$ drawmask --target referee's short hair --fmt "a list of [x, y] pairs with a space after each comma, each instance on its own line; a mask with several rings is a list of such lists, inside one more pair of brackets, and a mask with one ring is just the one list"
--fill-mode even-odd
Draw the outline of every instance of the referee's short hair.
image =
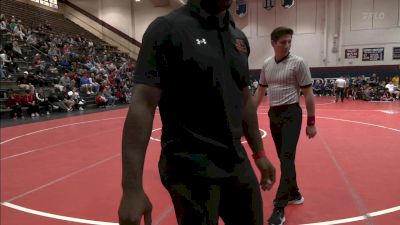
[[271, 40], [275, 42], [279, 40], [279, 38], [281, 38], [283, 36], [288, 34], [292, 36], [293, 34], [293, 30], [290, 28], [281, 26], [276, 28], [271, 32]]

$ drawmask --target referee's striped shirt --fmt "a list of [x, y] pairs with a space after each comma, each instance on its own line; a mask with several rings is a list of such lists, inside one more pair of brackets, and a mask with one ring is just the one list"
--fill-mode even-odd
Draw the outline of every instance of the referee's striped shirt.
[[302, 58], [293, 54], [289, 53], [290, 54], [278, 62], [276, 62], [274, 56], [269, 57], [264, 61], [260, 76], [259, 85], [264, 86], [268, 86], [267, 91], [270, 107], [275, 106], [291, 104], [299, 102], [300, 93], [300, 89], [311, 86], [312, 84], [311, 74], [309, 69]]

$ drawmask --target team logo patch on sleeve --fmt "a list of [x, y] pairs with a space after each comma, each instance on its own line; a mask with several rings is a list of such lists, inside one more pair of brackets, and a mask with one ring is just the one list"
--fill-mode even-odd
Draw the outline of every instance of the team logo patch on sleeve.
[[236, 39], [235, 46], [238, 51], [243, 53], [247, 54], [249, 53], [246, 43], [245, 45], [245, 41], [241, 39]]

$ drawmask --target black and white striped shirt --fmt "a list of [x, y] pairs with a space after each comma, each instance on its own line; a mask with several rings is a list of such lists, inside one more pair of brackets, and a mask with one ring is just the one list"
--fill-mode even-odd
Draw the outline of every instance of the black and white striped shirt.
[[291, 104], [299, 102], [300, 93], [300, 89], [306, 87], [311, 86], [312, 82], [310, 70], [301, 57], [295, 55], [290, 53], [290, 54], [280, 61], [276, 63], [274, 55], [270, 57], [265, 60], [261, 71], [259, 84], [263, 86], [268, 86], [267, 93], [268, 93], [269, 101], [270, 106], [275, 106]]

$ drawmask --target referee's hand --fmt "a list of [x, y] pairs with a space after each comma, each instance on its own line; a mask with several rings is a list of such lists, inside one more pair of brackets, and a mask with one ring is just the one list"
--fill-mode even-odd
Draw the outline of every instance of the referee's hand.
[[265, 157], [262, 157], [255, 160], [257, 167], [261, 173], [260, 185], [262, 189], [263, 190], [270, 190], [275, 182], [276, 174], [275, 168], [269, 160]]
[[306, 134], [308, 137], [310, 139], [316, 136], [317, 132], [315, 125], [308, 125], [306, 128]]

